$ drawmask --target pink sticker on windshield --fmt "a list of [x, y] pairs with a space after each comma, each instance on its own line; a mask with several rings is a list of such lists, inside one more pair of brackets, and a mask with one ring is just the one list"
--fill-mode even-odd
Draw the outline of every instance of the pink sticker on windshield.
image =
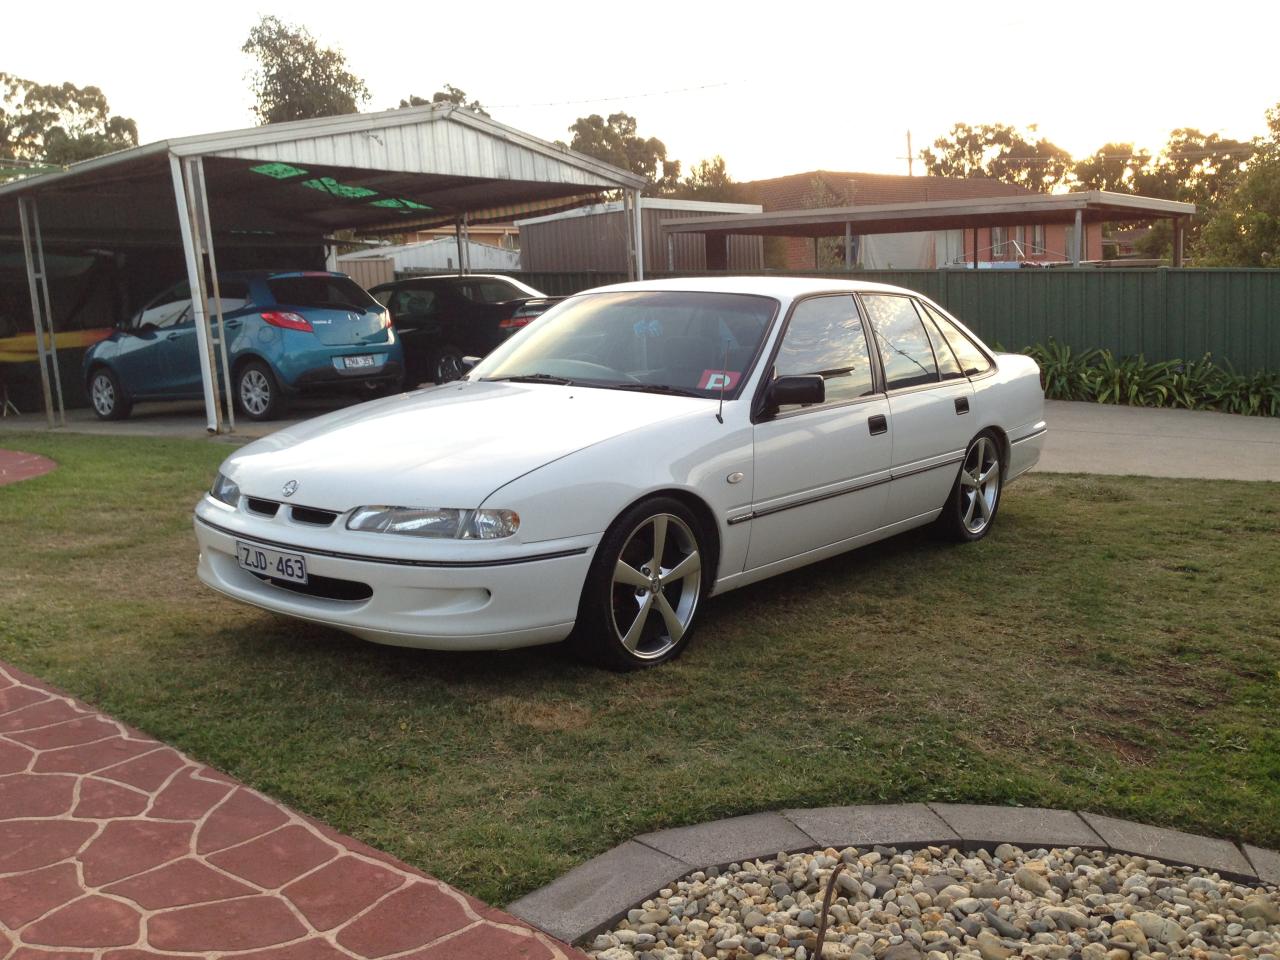
[[738, 384], [741, 374], [737, 371], [711, 370], [703, 370], [699, 383], [699, 389], [710, 390], [732, 389]]

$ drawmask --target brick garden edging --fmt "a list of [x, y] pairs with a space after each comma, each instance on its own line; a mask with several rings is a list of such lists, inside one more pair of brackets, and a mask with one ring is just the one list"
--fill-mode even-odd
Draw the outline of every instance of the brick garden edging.
[[509, 905], [507, 911], [570, 944], [609, 928], [630, 909], [679, 878], [697, 870], [750, 860], [827, 848], [883, 846], [905, 848], [944, 844], [970, 850], [1006, 842], [1027, 849], [1074, 846], [1152, 858], [1170, 865], [1204, 868], [1236, 881], [1280, 883], [1280, 852], [1082, 812], [1036, 808], [919, 803], [798, 809], [755, 814], [643, 834], [616, 847]]

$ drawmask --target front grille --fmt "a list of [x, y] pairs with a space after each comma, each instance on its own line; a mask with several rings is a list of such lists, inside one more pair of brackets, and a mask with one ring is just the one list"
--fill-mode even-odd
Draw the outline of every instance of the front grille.
[[254, 573], [255, 577], [274, 586], [309, 596], [345, 602], [359, 602], [369, 599], [373, 592], [370, 585], [360, 582], [311, 574], [306, 585]]
[[262, 516], [269, 517], [274, 517], [278, 510], [279, 504], [274, 501], [252, 497], [246, 497], [246, 506], [249, 511]]
[[330, 526], [338, 516], [338, 512], [298, 506], [292, 506], [291, 511], [291, 519], [296, 522], [320, 526]]

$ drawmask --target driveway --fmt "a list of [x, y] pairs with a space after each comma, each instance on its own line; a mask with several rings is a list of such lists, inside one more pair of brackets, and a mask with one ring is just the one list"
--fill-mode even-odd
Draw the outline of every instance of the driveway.
[[1250, 417], [1211, 412], [1115, 406], [1092, 403], [1050, 401], [1045, 404], [1049, 432], [1037, 471], [1156, 476], [1160, 477], [1268, 481], [1280, 482], [1280, 418]]

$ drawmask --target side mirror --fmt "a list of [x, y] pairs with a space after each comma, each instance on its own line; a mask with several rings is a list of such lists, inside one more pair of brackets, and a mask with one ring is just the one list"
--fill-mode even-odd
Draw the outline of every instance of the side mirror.
[[464, 374], [469, 372], [480, 362], [482, 358], [477, 356], [462, 356], [459, 362], [459, 369], [460, 373]]
[[785, 405], [804, 405], [819, 404], [825, 402], [825, 382], [823, 376], [816, 375], [784, 376], [774, 379], [769, 385], [766, 397], [766, 408], [775, 411]]

